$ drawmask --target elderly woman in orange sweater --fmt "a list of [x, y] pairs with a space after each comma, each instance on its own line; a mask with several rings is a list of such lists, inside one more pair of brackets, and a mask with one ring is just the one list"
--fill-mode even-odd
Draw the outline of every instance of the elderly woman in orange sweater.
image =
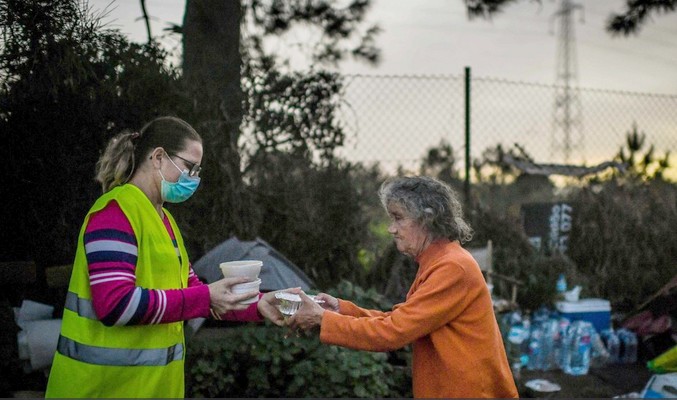
[[455, 192], [446, 184], [430, 177], [399, 177], [384, 181], [379, 192], [381, 201], [391, 219], [388, 231], [393, 235], [398, 250], [415, 259], [419, 266], [415, 279], [403, 303], [397, 304], [388, 312], [363, 309], [350, 302], [338, 299], [326, 294], [319, 294], [316, 299], [324, 300], [321, 307], [302, 293], [303, 304], [289, 322], [291, 328], [309, 330], [320, 326], [320, 339], [323, 343], [370, 351], [392, 351], [413, 342], [413, 391], [415, 397], [424, 398], [456, 397], [471, 398], [510, 398], [518, 396], [494, 313], [488, 288], [477, 263], [461, 245], [472, 237], [472, 230], [463, 218], [461, 205]]

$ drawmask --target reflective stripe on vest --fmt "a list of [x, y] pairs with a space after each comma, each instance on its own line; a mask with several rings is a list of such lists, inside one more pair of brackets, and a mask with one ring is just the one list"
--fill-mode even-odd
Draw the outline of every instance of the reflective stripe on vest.
[[99, 321], [99, 319], [95, 313], [92, 304], [90, 300], [79, 298], [77, 294], [73, 292], [69, 291], [67, 294], [65, 304], [65, 308], [71, 311], [76, 313], [80, 316], [86, 318]]
[[60, 335], [57, 348], [58, 352], [67, 357], [90, 364], [112, 366], [164, 366], [174, 361], [183, 359], [183, 344], [179, 343], [173, 346], [167, 348], [155, 349], [126, 349], [91, 346], [80, 343]]

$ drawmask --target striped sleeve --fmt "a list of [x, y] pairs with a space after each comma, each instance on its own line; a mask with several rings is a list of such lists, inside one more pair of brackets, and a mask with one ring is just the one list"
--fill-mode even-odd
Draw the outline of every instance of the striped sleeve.
[[197, 286], [204, 285], [204, 284], [195, 273], [191, 265], [189, 269], [188, 286], [189, 287], [193, 287]]
[[[209, 317], [209, 289], [199, 281], [196, 276], [189, 287], [185, 289], [165, 290], [149, 289], [136, 286], [136, 267], [138, 252], [137, 241], [131, 225], [117, 203], [112, 201], [102, 210], [92, 215], [85, 230], [84, 243], [88, 267], [93, 307], [100, 320], [107, 326], [122, 325], [154, 324], [180, 321], [198, 317]], [[174, 238], [170, 228], [169, 233]]]

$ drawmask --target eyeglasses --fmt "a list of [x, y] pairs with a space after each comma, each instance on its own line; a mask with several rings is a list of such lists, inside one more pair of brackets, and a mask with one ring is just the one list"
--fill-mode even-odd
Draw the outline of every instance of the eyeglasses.
[[170, 155], [178, 158], [185, 162], [189, 168], [188, 176], [193, 177], [199, 176], [200, 173], [202, 168], [201, 165], [190, 161], [176, 154], [174, 154]]

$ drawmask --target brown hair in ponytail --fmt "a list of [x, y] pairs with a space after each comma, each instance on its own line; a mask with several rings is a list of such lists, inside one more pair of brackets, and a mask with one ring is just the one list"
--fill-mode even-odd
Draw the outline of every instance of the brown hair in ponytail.
[[187, 122], [175, 117], [159, 117], [146, 124], [139, 132], [130, 132], [126, 131], [116, 135], [108, 143], [96, 166], [96, 180], [101, 183], [104, 194], [115, 187], [129, 181], [138, 167], [152, 150], [158, 147], [162, 147], [169, 153], [176, 153], [184, 149], [188, 140], [202, 141], [201, 137]]

